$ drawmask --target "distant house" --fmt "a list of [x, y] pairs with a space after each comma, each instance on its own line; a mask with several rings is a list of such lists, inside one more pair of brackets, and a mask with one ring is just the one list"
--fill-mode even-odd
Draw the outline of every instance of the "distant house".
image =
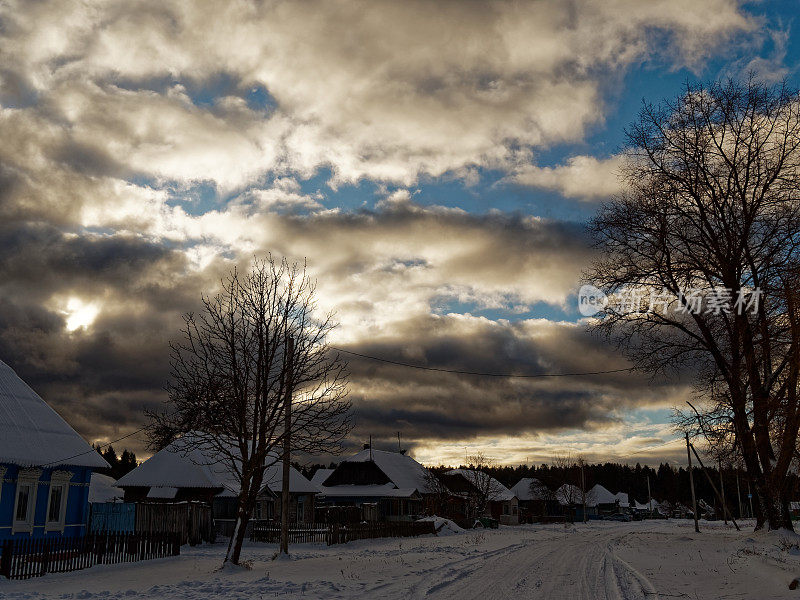
[[522, 478], [511, 490], [518, 499], [521, 520], [527, 520], [542, 516], [557, 515], [562, 514], [554, 493], [549, 490], [541, 481], [535, 478]]
[[[200, 501], [212, 505], [214, 519], [235, 519], [240, 486], [237, 478], [223, 458], [199, 441], [194, 443], [184, 437], [172, 443], [118, 480], [115, 485], [123, 490], [125, 502], [157, 502]], [[313, 522], [315, 497], [319, 489], [294, 468], [290, 468], [290, 496], [289, 517], [291, 522]], [[281, 509], [282, 465], [277, 463], [266, 469], [263, 485], [252, 517], [258, 519], [279, 518]]]
[[75, 537], [85, 534], [87, 529], [89, 484], [93, 468], [108, 468], [108, 463], [6, 364], [0, 360], [0, 540], [30, 537], [39, 538]]
[[[597, 515], [597, 506], [591, 495], [591, 491], [585, 493], [577, 486], [570, 484], [564, 484], [555, 491], [556, 500], [562, 508], [563, 513], [569, 518], [578, 521], [582, 521], [586, 518], [590, 518]], [[585, 502], [586, 513], [584, 516], [584, 503]]]
[[344, 460], [326, 477], [320, 476], [321, 499], [327, 506], [352, 506], [361, 508], [363, 518], [367, 520], [412, 520], [422, 513], [423, 497], [431, 492], [428, 471], [411, 457], [399, 452], [390, 452], [367, 448]]
[[597, 484], [588, 491], [587, 498], [587, 505], [595, 508], [598, 515], [610, 515], [619, 514], [627, 512], [630, 506], [628, 494], [621, 492], [614, 494], [602, 485]]
[[476, 516], [489, 516], [496, 519], [502, 524], [515, 525], [519, 523], [519, 501], [517, 496], [493, 477], [481, 471], [466, 469], [454, 469], [443, 473], [443, 480], [448, 489], [454, 494], [465, 498], [485, 496], [487, 501], [485, 514]]

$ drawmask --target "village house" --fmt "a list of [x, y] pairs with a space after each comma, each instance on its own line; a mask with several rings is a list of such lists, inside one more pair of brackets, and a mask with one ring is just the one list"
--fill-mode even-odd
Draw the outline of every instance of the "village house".
[[432, 492], [428, 471], [418, 462], [403, 453], [374, 450], [367, 446], [362, 451], [344, 460], [326, 477], [320, 475], [321, 500], [328, 506], [351, 506], [360, 508], [363, 520], [381, 521], [396, 521], [413, 520], [422, 514], [424, 496]]
[[472, 503], [476, 498], [480, 502], [485, 502], [485, 508], [483, 514], [473, 516], [484, 516], [493, 518], [505, 525], [515, 525], [519, 523], [519, 503], [518, 498], [514, 493], [488, 474], [481, 471], [466, 469], [454, 469], [444, 473], [442, 477], [445, 484], [452, 494], [464, 498], [467, 503]]
[[109, 467], [108, 463], [4, 362], [0, 360], [0, 539], [77, 537], [85, 534], [87, 528], [89, 483], [93, 469]]
[[[198, 501], [212, 505], [214, 521], [235, 520], [240, 487], [239, 481], [222, 457], [199, 441], [195, 443], [184, 438], [170, 444], [117, 481], [116, 486], [124, 491], [124, 502], [165, 502]], [[282, 464], [276, 461], [265, 472], [263, 486], [257, 501], [252, 518], [268, 520], [281, 518]], [[318, 488], [292, 467], [290, 471], [290, 497], [289, 516], [290, 522], [313, 522], [315, 498]]]
[[538, 517], [561, 515], [562, 511], [559, 504], [555, 498], [555, 494], [548, 489], [541, 481], [535, 478], [522, 478], [511, 490], [518, 499], [519, 505], [520, 521], [529, 522]]

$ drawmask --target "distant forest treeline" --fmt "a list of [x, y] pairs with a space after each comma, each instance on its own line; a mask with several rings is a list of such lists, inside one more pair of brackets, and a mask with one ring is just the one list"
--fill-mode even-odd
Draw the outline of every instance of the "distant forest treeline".
[[115, 480], [120, 478], [132, 470], [137, 467], [137, 460], [134, 452], [127, 449], [123, 450], [122, 454], [118, 456], [113, 447], [109, 445], [104, 450], [103, 446], [93, 444], [93, 448], [109, 463], [110, 468], [96, 469], [96, 472], [113, 477]]

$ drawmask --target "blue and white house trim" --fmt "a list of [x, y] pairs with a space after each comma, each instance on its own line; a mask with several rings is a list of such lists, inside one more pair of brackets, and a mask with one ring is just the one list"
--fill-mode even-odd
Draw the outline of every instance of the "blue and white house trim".
[[5, 363], [0, 360], [0, 541], [9, 539], [74, 537], [83, 535], [87, 532], [89, 483], [93, 469], [108, 466], [103, 458], [95, 451]]

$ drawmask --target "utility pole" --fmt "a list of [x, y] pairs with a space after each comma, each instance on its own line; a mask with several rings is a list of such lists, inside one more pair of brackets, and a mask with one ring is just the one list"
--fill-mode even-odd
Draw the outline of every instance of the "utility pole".
[[582, 459], [580, 463], [581, 473], [581, 487], [582, 493], [583, 515], [583, 522], [585, 523], [587, 522], [586, 505], [586, 492], [585, 487], [584, 468], [584, 464]]
[[290, 438], [291, 426], [291, 412], [293, 385], [292, 377], [293, 371], [294, 339], [289, 335], [286, 344], [286, 357], [285, 361], [286, 371], [284, 375], [286, 384], [285, 397], [285, 407], [284, 414], [285, 418], [282, 479], [281, 528], [280, 553], [288, 556], [289, 524], [289, 513], [290, 495], [289, 491], [290, 479], [290, 460], [291, 442]]
[[724, 498], [720, 493], [714, 484], [713, 480], [708, 470], [703, 463], [693, 445], [690, 444], [691, 450], [694, 454], [698, 462], [710, 485], [716, 496], [720, 501], [723, 508], [723, 512], [728, 512], [731, 516], [731, 521], [738, 532], [740, 529], [736, 521], [732, 516], [732, 514], [727, 508]]
[[753, 518], [754, 514], [753, 512], [752, 499], [752, 495], [750, 485], [750, 481], [748, 477], [748, 497], [750, 512], [750, 518]]
[[685, 435], [687, 449], [687, 453], [690, 483], [693, 511], [695, 530], [698, 534], [700, 532], [699, 528], [697, 512], [697, 507], [694, 484], [693, 477], [693, 472], [688, 432]]
[[743, 520], [742, 506], [740, 490], [740, 485], [739, 474], [740, 468], [738, 464], [737, 465], [736, 473], [737, 495], [739, 514], [739, 518]]
[[652, 498], [650, 484], [649, 474], [648, 473], [647, 480], [648, 495], [649, 505], [649, 509], [650, 515], [652, 518]]
[[727, 525], [727, 506], [725, 501], [724, 482], [723, 478], [721, 458], [718, 458], [719, 473], [720, 481], [721, 495], [723, 512], [724, 524]]

